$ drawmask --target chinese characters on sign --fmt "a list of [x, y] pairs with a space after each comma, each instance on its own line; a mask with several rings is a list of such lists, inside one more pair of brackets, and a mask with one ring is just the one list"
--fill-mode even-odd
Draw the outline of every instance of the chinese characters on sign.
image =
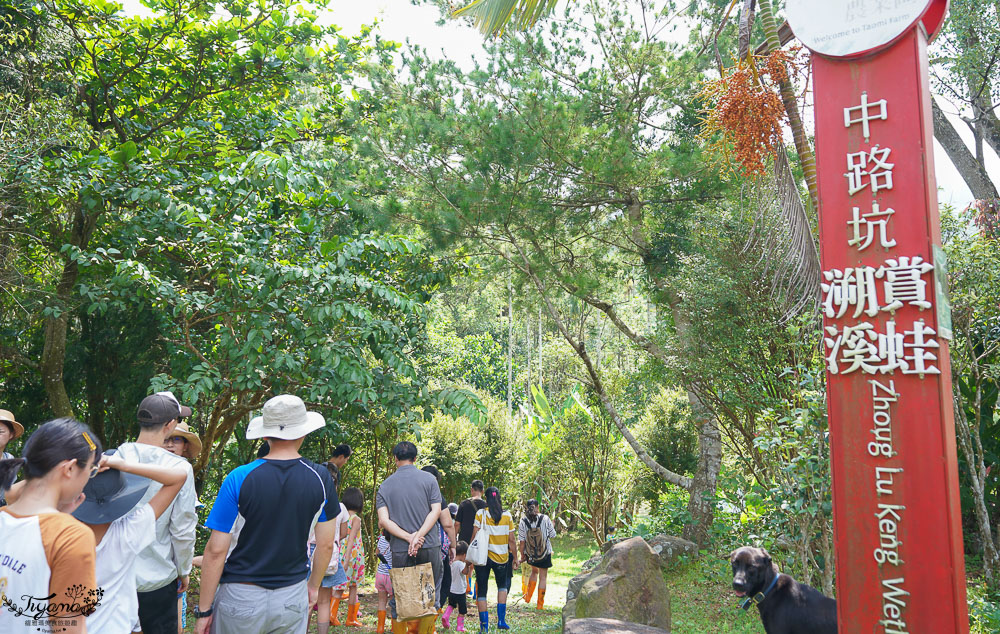
[[[843, 374], [860, 371], [867, 374], [884, 374], [899, 371], [905, 374], [938, 374], [936, 332], [920, 319], [900, 327], [894, 319], [889, 319], [881, 333], [871, 321], [825, 327], [828, 371], [832, 374]], [[884, 311], [893, 314], [906, 305], [915, 306], [921, 311], [933, 307], [928, 298], [926, 274], [935, 268], [918, 255], [887, 259], [881, 267], [864, 266], [828, 270], [823, 272], [824, 314], [829, 319], [841, 319], [853, 308], [850, 318], [874, 317]], [[847, 154], [848, 195], [853, 196], [870, 188], [872, 193], [893, 187], [892, 175], [893, 163], [887, 162], [892, 149], [875, 146], [868, 150]], [[890, 208], [884, 210], [874, 201], [871, 213], [861, 215], [859, 207], [852, 207], [848, 245], [862, 252], [872, 244], [877, 234], [879, 246], [888, 250], [896, 246], [896, 240], [890, 237], [889, 222], [895, 211]], [[843, 107], [844, 127], [860, 124], [866, 143], [871, 139], [871, 121], [888, 121], [888, 101], [884, 98], [870, 103], [867, 92], [861, 92], [859, 105]]]

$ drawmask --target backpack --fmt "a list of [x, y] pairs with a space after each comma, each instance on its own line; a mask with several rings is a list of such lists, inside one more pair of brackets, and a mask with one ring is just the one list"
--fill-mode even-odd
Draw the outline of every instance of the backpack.
[[523, 520], [527, 528], [525, 544], [525, 553], [526, 557], [529, 562], [541, 560], [547, 555], [547, 538], [541, 529], [543, 516], [540, 515], [534, 527], [526, 516]]

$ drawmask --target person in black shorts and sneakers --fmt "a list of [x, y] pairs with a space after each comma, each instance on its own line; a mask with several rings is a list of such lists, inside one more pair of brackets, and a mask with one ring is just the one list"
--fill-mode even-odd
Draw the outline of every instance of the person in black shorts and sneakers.
[[536, 606], [538, 610], [543, 609], [546, 590], [547, 572], [552, 566], [552, 555], [553, 551], [551, 541], [556, 535], [553, 523], [548, 516], [540, 513], [537, 500], [531, 499], [526, 503], [525, 514], [518, 526], [518, 541], [523, 560], [531, 566], [531, 573], [524, 599], [525, 603], [530, 603], [537, 582], [538, 593]]
[[[485, 486], [481, 480], [476, 480], [471, 483], [471, 497], [466, 499], [459, 505], [455, 521], [458, 541], [463, 541], [467, 543], [471, 543], [471, 538], [475, 522], [475, 517], [479, 510], [487, 507], [486, 503], [483, 497]], [[468, 581], [470, 592], [472, 587], [471, 580]], [[467, 576], [471, 578], [471, 570]]]

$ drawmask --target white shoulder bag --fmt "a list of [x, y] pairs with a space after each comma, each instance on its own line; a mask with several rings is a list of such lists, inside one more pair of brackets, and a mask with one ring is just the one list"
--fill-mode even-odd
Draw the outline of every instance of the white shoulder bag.
[[477, 512], [476, 519], [480, 522], [480, 527], [472, 541], [469, 545], [466, 557], [466, 561], [476, 566], [481, 566], [486, 565], [488, 557], [489, 536], [485, 528], [486, 519], [484, 515], [480, 520], [480, 515], [484, 514], [484, 509]]

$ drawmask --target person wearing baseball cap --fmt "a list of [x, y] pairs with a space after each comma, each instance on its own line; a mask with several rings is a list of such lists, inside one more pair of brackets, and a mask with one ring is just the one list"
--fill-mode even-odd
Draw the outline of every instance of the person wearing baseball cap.
[[[180, 419], [192, 415], [192, 409], [181, 404], [171, 391], [155, 393], [143, 399], [137, 410], [139, 432], [137, 440], [120, 446], [117, 453], [125, 460], [132, 463], [184, 469], [186, 477], [180, 491], [155, 522], [155, 532], [153, 541], [137, 555], [134, 567], [138, 600], [138, 616], [143, 634], [176, 634], [178, 630], [177, 593], [187, 589], [194, 551], [197, 517], [195, 506], [197, 501], [192, 467], [187, 460], [164, 449], [165, 440], [174, 436]], [[149, 503], [162, 486], [153, 481], [141, 500], [140, 505]]]
[[[138, 602], [133, 567], [140, 552], [150, 545], [155, 536], [155, 522], [167, 509], [186, 481], [186, 472], [183, 468], [127, 462], [111, 450], [102, 458], [97, 475], [88, 482], [83, 491], [85, 499], [71, 514], [92, 529], [96, 542], [96, 584], [104, 593], [96, 610], [86, 618], [87, 631], [113, 634], [130, 634], [138, 621]], [[161, 486], [146, 504], [140, 503], [153, 481]]]
[[[10, 453], [6, 452], [6, 447], [9, 442], [17, 438], [23, 434], [24, 430], [23, 426], [15, 420], [14, 414], [8, 410], [0, 409], [0, 459], [7, 460], [16, 458]], [[3, 492], [0, 490], [0, 508], [6, 504]], [[2, 485], [11, 483], [0, 483]]]
[[[205, 525], [212, 531], [203, 555], [199, 604], [195, 612], [197, 634], [234, 634], [248, 632], [276, 632], [306, 634], [311, 607], [316, 605], [320, 587], [333, 552], [336, 518], [342, 510], [328, 469], [303, 458], [298, 452], [307, 434], [325, 426], [323, 415], [308, 411], [302, 399], [284, 393], [265, 402], [261, 416], [251, 419], [246, 434], [247, 439], [266, 439], [270, 449], [266, 457], [238, 467], [226, 475]], [[236, 546], [227, 556], [232, 538], [230, 532], [238, 518], [244, 519]], [[310, 567], [306, 545], [314, 527], [316, 546]]]

